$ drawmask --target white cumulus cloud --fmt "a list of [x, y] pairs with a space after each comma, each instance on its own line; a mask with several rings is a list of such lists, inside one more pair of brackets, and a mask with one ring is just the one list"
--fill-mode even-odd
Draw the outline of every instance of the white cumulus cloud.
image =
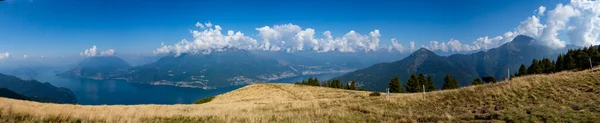
[[322, 38], [316, 38], [316, 33], [315, 29], [309, 28], [304, 29], [298, 25], [288, 24], [276, 25], [272, 27], [266, 26], [254, 29], [258, 32], [258, 40], [245, 35], [241, 32], [236, 32], [229, 30], [226, 35], [221, 33], [223, 29], [218, 25], [212, 25], [211, 22], [203, 24], [199, 22], [195, 25], [201, 30], [191, 30], [194, 41], [189, 41], [185, 39], [173, 45], [165, 45], [162, 42], [161, 47], [154, 51], [155, 54], [170, 54], [179, 55], [183, 53], [209, 53], [213, 51], [222, 51], [228, 48], [235, 48], [249, 50], [282, 51], [292, 52], [299, 51], [315, 51], [322, 52], [337, 51], [341, 52], [374, 51], [380, 49], [379, 43], [381, 35], [379, 30], [374, 30], [368, 33], [368, 35], [364, 35], [352, 30], [341, 37], [333, 37], [330, 31], [326, 31], [322, 33]]
[[[226, 48], [233, 47], [241, 49], [254, 50], [279, 51], [295, 52], [296, 51], [310, 51], [327, 52], [334, 51], [343, 52], [374, 51], [387, 48], [388, 51], [406, 52], [415, 50], [415, 41], [410, 41], [407, 45], [403, 45], [395, 38], [391, 39], [389, 45], [379, 45], [381, 35], [380, 30], [374, 30], [364, 34], [351, 30], [340, 37], [332, 36], [332, 32], [326, 31], [319, 34], [314, 28], [302, 28], [301, 26], [292, 24], [285, 24], [255, 28], [258, 33], [255, 38], [245, 36], [243, 32], [226, 31], [226, 34], [222, 34], [222, 29], [219, 25], [215, 25], [210, 22], [204, 23], [199, 22], [194, 25], [200, 29], [190, 31], [194, 39], [190, 41], [184, 39], [178, 43], [171, 45], [160, 44], [162, 46], [153, 52], [159, 54], [169, 53], [178, 55], [182, 53], [209, 53], [212, 51], [220, 51]], [[521, 21], [517, 27], [501, 35], [495, 36], [482, 36], [464, 44], [457, 39], [451, 39], [445, 42], [431, 41], [427, 44], [421, 44], [422, 46], [431, 50], [438, 50], [446, 52], [464, 52], [476, 50], [485, 50], [497, 47], [511, 41], [518, 35], [526, 35], [537, 39], [533, 44], [548, 46], [552, 48], [562, 48], [566, 46], [566, 40], [561, 40], [558, 36], [564, 34], [568, 37], [568, 42], [580, 46], [587, 46], [600, 44], [600, 3], [597, 1], [585, 0], [573, 0], [566, 4], [558, 4], [553, 8], [548, 8], [542, 5], [535, 9], [535, 13]], [[540, 18], [544, 15], [544, 19]]]
[[392, 38], [391, 41], [391, 46], [389, 46], [388, 51], [389, 52], [393, 52], [391, 51], [395, 50], [399, 52], [404, 52], [407, 50], [402, 46], [403, 45], [399, 43], [396, 38]]
[[555, 9], [548, 12], [548, 19], [546, 23], [546, 27], [543, 31], [540, 37], [536, 42], [537, 43], [543, 45], [544, 45], [555, 48], [561, 48], [565, 47], [566, 43], [558, 38], [559, 32], [560, 31], [566, 29], [567, 23], [571, 17], [580, 15], [579, 14], [579, 12], [569, 5], [566, 5], [558, 4], [556, 8]]
[[256, 40], [250, 37], [246, 36], [240, 31], [236, 32], [232, 30], [228, 30], [226, 35], [222, 33], [222, 28], [218, 25], [214, 25], [214, 29], [212, 24], [209, 22], [200, 27], [197, 22], [196, 26], [201, 28], [204, 27], [204, 30], [191, 30], [190, 32], [195, 40], [189, 41], [185, 39], [173, 45], [163, 45], [159, 48], [154, 51], [155, 54], [174, 54], [177, 56], [183, 53], [209, 53], [215, 51], [219, 51], [226, 50], [225, 48], [235, 47], [241, 49], [254, 49], [258, 44]]
[[[535, 14], [527, 18], [523, 21], [512, 31], [507, 32], [501, 36], [502, 40], [497, 36], [491, 39], [486, 36], [478, 38], [477, 40], [472, 43], [477, 47], [475, 49], [480, 48], [487, 49], [497, 47], [505, 43], [513, 40], [518, 35], [526, 35], [537, 39], [534, 43], [557, 49], [558, 48], [562, 48], [566, 46], [566, 41], [559, 38], [559, 34], [566, 34], [570, 43], [579, 46], [583, 46], [596, 45], [600, 44], [599, 37], [600, 39], [600, 2], [587, 0], [573, 0], [567, 4], [557, 4], [554, 9], [547, 11], [547, 7], [541, 6], [536, 10], [537, 17]], [[542, 21], [539, 16], [543, 16], [547, 16], [546, 20]]]
[[596, 1], [578, 0], [573, 0], [570, 4], [575, 10], [579, 16], [575, 16], [572, 21], [573, 21], [572, 25], [568, 25], [571, 27], [567, 34], [571, 43], [580, 46], [592, 45], [596, 45], [600, 44], [599, 38], [600, 32], [600, 2]]
[[[98, 53], [98, 50], [96, 46], [94, 44], [90, 49], [86, 49], [85, 51], [80, 53], [81, 56], [89, 57], [100, 56], [111, 56], [115, 54], [115, 53], [114, 49], [109, 49], [105, 51], [100, 51], [102, 52]], [[42, 56], [41, 56], [42, 58], [44, 57]]]
[[539, 10], [535, 10], [537, 11], [537, 15], [539, 16], [543, 16], [545, 11], [546, 11], [546, 7], [542, 6], [541, 6], [537, 9]]

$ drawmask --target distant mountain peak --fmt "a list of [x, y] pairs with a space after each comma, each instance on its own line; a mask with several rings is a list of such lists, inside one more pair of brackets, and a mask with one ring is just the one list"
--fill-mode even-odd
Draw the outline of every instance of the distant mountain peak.
[[414, 57], [417, 56], [422, 56], [420, 57], [426, 56], [424, 57], [429, 56], [437, 56], [434, 52], [425, 48], [421, 48], [417, 50], [410, 55]]
[[535, 39], [529, 36], [523, 35], [519, 35], [515, 37], [511, 42], [521, 44], [528, 44], [532, 42], [534, 39], [535, 41]]
[[421, 48], [416, 51], [415, 52], [425, 53], [429, 52], [433, 53], [433, 52], [426, 48]]

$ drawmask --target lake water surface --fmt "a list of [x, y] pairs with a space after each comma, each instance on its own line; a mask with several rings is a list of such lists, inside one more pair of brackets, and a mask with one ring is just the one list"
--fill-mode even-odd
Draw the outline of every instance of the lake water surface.
[[[189, 104], [199, 99], [225, 93], [239, 88], [244, 86], [238, 86], [209, 90], [205, 90], [197, 88], [190, 88], [171, 86], [152, 85], [144, 84], [132, 83], [120, 80], [101, 80], [79, 79], [60, 77], [56, 76], [51, 70], [46, 70], [42, 71], [38, 71], [32, 78], [42, 82], [48, 82], [55, 86], [68, 88], [72, 90], [80, 104], [89, 105], [110, 105], [121, 104], [125, 105], [138, 104]], [[326, 80], [343, 74], [341, 73], [336, 73], [332, 74], [326, 74], [305, 76], [301, 76], [277, 80], [277, 82], [284, 83], [293, 83], [309, 77], [317, 77], [321, 80]]]

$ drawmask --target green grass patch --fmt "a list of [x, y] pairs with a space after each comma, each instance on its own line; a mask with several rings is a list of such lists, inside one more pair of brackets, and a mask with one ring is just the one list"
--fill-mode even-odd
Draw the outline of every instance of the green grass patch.
[[216, 96], [212, 96], [210, 97], [204, 98], [194, 102], [194, 104], [201, 104], [206, 103], [212, 101], [215, 97]]

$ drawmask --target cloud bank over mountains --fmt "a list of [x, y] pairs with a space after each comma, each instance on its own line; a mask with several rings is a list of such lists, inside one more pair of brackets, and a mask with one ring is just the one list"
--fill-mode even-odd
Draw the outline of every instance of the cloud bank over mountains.
[[[221, 51], [232, 47], [249, 50], [282, 51], [290, 52], [303, 51], [307, 51], [328, 52], [332, 51], [345, 52], [366, 52], [382, 50], [392, 52], [410, 52], [415, 50], [415, 41], [409, 41], [408, 45], [404, 45], [396, 38], [392, 38], [390, 45], [379, 45], [381, 34], [379, 30], [374, 30], [364, 34], [351, 30], [340, 37], [334, 37], [330, 31], [325, 31], [321, 33], [319, 37], [314, 35], [318, 35], [314, 28], [303, 28], [299, 25], [287, 24], [260, 27], [254, 29], [259, 32], [256, 38], [250, 37], [239, 31], [228, 30], [223, 34], [223, 29], [218, 25], [214, 25], [210, 22], [204, 23], [197, 22], [196, 25], [197, 29], [190, 31], [194, 39], [190, 41], [184, 39], [178, 43], [171, 45], [163, 45], [154, 51], [155, 54], [173, 54], [178, 55], [182, 53], [209, 53], [215, 51]], [[483, 36], [474, 40], [470, 43], [463, 43], [456, 39], [451, 39], [445, 42], [430, 41], [428, 45], [421, 46], [433, 50], [439, 50], [445, 52], [465, 52], [477, 50], [482, 50], [494, 48], [510, 41], [518, 35], [525, 35], [533, 37], [537, 39], [534, 43], [551, 47], [556, 49], [565, 47], [567, 42], [558, 38], [559, 34], [566, 34], [570, 42], [575, 45], [582, 46], [595, 45], [600, 44], [598, 40], [600, 33], [600, 3], [596, 1], [582, 0], [573, 0], [567, 4], [557, 4], [555, 8], [549, 11], [545, 6], [541, 6], [533, 11], [533, 15], [520, 22], [520, 24], [513, 30], [498, 36]], [[544, 20], [540, 20], [540, 16], [546, 16]]]
[[115, 54], [115, 50], [113, 49], [109, 49], [104, 51], [98, 52], [98, 50], [96, 46], [94, 44], [90, 49], [86, 49], [85, 51], [80, 53], [81, 56], [89, 57], [100, 56], [111, 56]]

